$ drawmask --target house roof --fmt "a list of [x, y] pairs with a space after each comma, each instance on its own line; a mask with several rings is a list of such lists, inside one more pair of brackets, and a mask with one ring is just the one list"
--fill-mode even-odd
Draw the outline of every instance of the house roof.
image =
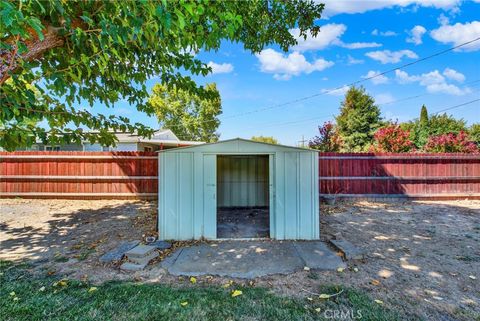
[[197, 149], [201, 151], [209, 151], [214, 149], [218, 149], [222, 145], [228, 145], [232, 146], [232, 144], [238, 143], [236, 148], [241, 148], [240, 144], [243, 144], [243, 146], [251, 146], [255, 145], [259, 146], [263, 145], [267, 151], [269, 150], [282, 149], [286, 149], [299, 151], [306, 152], [319, 152], [309, 148], [304, 148], [284, 145], [268, 143], [261, 142], [240, 138], [235, 138], [233, 139], [225, 140], [217, 142], [211, 143], [205, 143], [200, 145], [194, 146], [190, 146], [174, 148], [166, 150], [162, 150], [158, 151], [159, 153], [172, 152], [190, 151], [193, 149]]

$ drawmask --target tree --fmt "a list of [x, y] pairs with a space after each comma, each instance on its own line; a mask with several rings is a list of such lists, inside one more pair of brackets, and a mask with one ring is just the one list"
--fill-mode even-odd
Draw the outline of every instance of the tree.
[[339, 137], [338, 133], [334, 124], [330, 122], [325, 122], [323, 125], [318, 127], [319, 135], [310, 140], [308, 144], [310, 148], [318, 150], [322, 152], [338, 152], [342, 146], [342, 142], [340, 137]]
[[479, 150], [475, 143], [469, 140], [467, 133], [461, 130], [458, 134], [452, 133], [444, 134], [430, 137], [428, 142], [424, 148], [426, 152], [443, 153], [479, 153]]
[[[289, 30], [298, 27], [301, 37], [316, 36], [320, 27], [314, 22], [320, 18], [324, 5], [310, 1], [294, 0], [290, 1], [270, 0], [228, 1], [125, 1], [121, 0], [101, 1], [14, 1], [0, 0], [0, 116], [3, 126], [1, 136], [9, 138], [0, 140], [0, 146], [11, 150], [26, 142], [25, 137], [39, 138], [45, 142], [56, 143], [79, 142], [86, 139], [108, 145], [115, 141], [111, 131], [135, 131], [144, 136], [152, 135], [152, 130], [139, 123], [132, 124], [127, 117], [96, 115], [81, 107], [103, 104], [110, 107], [123, 98], [140, 111], [152, 115], [153, 111], [147, 103], [148, 93], [145, 81], [157, 76], [162, 84], [206, 96], [204, 88], [195, 84], [190, 75], [207, 75], [212, 69], [195, 57], [195, 52], [219, 50], [222, 41], [242, 42], [245, 49], [258, 54], [266, 45], [277, 44], [285, 51], [298, 42]], [[14, 125], [31, 117], [48, 123], [48, 130], [40, 126], [25, 129]], [[23, 84], [31, 84], [39, 90], [42, 99], [36, 101], [33, 91]], [[96, 132], [83, 131], [86, 127]]]
[[380, 128], [375, 132], [374, 137], [374, 142], [372, 146], [371, 151], [376, 152], [391, 152], [396, 153], [409, 152], [414, 150], [415, 146], [410, 138], [410, 132], [401, 128], [398, 124], [392, 124], [384, 127]]
[[251, 140], [259, 142], [267, 143], [272, 144], [278, 144], [278, 140], [275, 138], [271, 136], [252, 136]]
[[425, 105], [422, 105], [420, 114], [420, 118], [419, 122], [422, 127], [427, 127], [429, 122], [428, 113], [427, 109]]
[[476, 123], [471, 125], [468, 131], [469, 135], [469, 137], [472, 141], [476, 143], [476, 144], [480, 149], [480, 123]]
[[380, 111], [373, 98], [367, 94], [363, 87], [358, 88], [353, 86], [347, 92], [344, 99], [341, 104], [340, 113], [336, 118], [338, 131], [343, 141], [343, 150], [348, 151], [366, 151], [371, 143], [375, 132], [381, 125]]
[[219, 134], [216, 132], [220, 124], [218, 117], [222, 112], [221, 101], [220, 95], [214, 82], [206, 85], [205, 90], [208, 94], [208, 98], [203, 97], [183, 89], [169, 88], [165, 85], [159, 84], [154, 85], [148, 103], [153, 108], [161, 126], [172, 130], [178, 138], [184, 140], [212, 142], [218, 141]]
[[425, 120], [423, 113], [423, 106], [420, 118], [400, 125], [402, 129], [410, 131], [410, 137], [418, 149], [422, 149], [428, 141], [429, 137], [452, 133], [457, 134], [461, 131], [467, 131], [466, 122], [462, 119], [457, 119], [446, 114], [436, 115], [432, 115]]

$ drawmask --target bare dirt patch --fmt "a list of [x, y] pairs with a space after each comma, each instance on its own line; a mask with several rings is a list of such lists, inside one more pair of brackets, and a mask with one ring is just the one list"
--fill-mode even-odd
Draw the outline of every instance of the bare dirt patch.
[[[452, 201], [448, 202], [401, 202], [389, 203], [359, 202], [322, 206], [322, 235], [324, 239], [341, 237], [366, 250], [368, 254], [364, 262], [349, 262], [349, 268], [342, 272], [303, 271], [287, 275], [277, 275], [249, 281], [236, 280], [243, 284], [267, 286], [277, 293], [296, 296], [312, 296], [308, 292], [318, 292], [321, 286], [334, 284], [352, 287], [369, 293], [372, 298], [384, 301], [387, 306], [403, 310], [413, 318], [418, 317], [428, 320], [478, 320], [480, 313], [480, 201]], [[41, 273], [52, 273], [65, 274], [70, 278], [87, 279], [97, 282], [113, 279], [132, 279], [142, 282], [158, 282], [184, 285], [189, 284], [188, 278], [178, 278], [169, 275], [156, 263], [144, 271], [133, 273], [123, 273], [114, 265], [102, 265], [97, 259], [103, 254], [125, 240], [141, 240], [143, 236], [155, 233], [156, 217], [156, 202], [125, 201], [16, 200], [0, 200], [0, 259], [17, 261], [26, 260], [34, 262], [35, 270]], [[231, 280], [217, 277], [199, 277], [196, 284], [224, 284]]]

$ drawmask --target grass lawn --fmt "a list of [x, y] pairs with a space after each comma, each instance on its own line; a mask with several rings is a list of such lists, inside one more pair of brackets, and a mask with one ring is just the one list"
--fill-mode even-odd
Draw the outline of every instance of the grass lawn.
[[[274, 295], [264, 288], [245, 287], [241, 288], [233, 285], [228, 288], [198, 285], [173, 287], [159, 284], [145, 284], [129, 282], [109, 282], [96, 286], [96, 290], [92, 290], [92, 284], [70, 280], [63, 282], [56, 276], [33, 276], [26, 265], [14, 265], [8, 262], [0, 261], [0, 320], [189, 320], [302, 320], [335, 320], [332, 316], [337, 312], [338, 319], [342, 319], [340, 313], [346, 314], [358, 318], [358, 312], [363, 317], [359, 320], [383, 320], [387, 321], [406, 320], [405, 316], [391, 310], [386, 309], [383, 305], [376, 303], [366, 295], [351, 289], [344, 289], [343, 293], [333, 299], [321, 300], [316, 297], [312, 300], [287, 298]], [[340, 290], [334, 286], [321, 289], [323, 293], [333, 293]], [[236, 297], [231, 296], [232, 290], [240, 290], [244, 293]]]

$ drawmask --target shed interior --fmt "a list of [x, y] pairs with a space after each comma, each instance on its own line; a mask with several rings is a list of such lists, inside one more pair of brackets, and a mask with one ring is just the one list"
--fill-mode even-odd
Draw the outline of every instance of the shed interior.
[[270, 215], [269, 206], [269, 155], [217, 155], [217, 238], [266, 238], [270, 236], [269, 215]]

